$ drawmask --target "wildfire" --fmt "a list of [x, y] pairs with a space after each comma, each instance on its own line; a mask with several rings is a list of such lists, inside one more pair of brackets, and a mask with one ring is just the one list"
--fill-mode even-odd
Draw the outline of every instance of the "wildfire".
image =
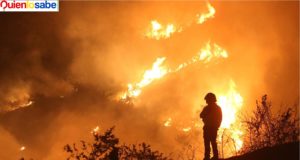
[[156, 20], [152, 20], [151, 23], [150, 32], [149, 30], [146, 34], [146, 37], [158, 40], [161, 39], [166, 39], [170, 37], [173, 33], [177, 32], [181, 32], [181, 28], [177, 28], [174, 24], [168, 24], [164, 26], [157, 21]]
[[[230, 88], [225, 92], [217, 92], [218, 98], [218, 102], [217, 100], [218, 105], [222, 108], [223, 117], [221, 126], [219, 130], [218, 138], [219, 144], [220, 144], [224, 145], [224, 141], [225, 141], [225, 145], [229, 145], [234, 148], [235, 152], [240, 150], [243, 146], [243, 142], [242, 138], [243, 136], [243, 132], [239, 122], [236, 119], [238, 111], [240, 110], [243, 104], [243, 98], [240, 94], [236, 89], [236, 85], [234, 81], [230, 80], [228, 84], [228, 88]], [[172, 119], [168, 117], [168, 119], [164, 121], [164, 126], [167, 127], [174, 126], [179, 131], [187, 133], [191, 131], [193, 128], [197, 130], [202, 127], [202, 124], [198, 121], [185, 122], [185, 127], [184, 127], [180, 124], [173, 123]], [[224, 147], [225, 154], [231, 155], [232, 151], [230, 147], [225, 146], [221, 146]], [[193, 124], [190, 126], [186, 126], [186, 124], [190, 124], [188, 123]], [[225, 134], [225, 138], [223, 137]]]
[[241, 95], [236, 91], [236, 85], [233, 80], [230, 80], [229, 84], [229, 88], [228, 92], [224, 95], [220, 95], [218, 99], [218, 103], [222, 109], [223, 115], [225, 115], [223, 118], [221, 126], [223, 128], [229, 128], [236, 120], [236, 114], [241, 108], [243, 104], [243, 99]]
[[216, 11], [215, 10], [213, 6], [209, 3], [207, 3], [208, 11], [208, 13], [205, 13], [197, 16], [199, 17], [197, 23], [200, 24], [204, 23], [206, 20], [214, 17]]
[[[224, 58], [228, 58], [228, 52], [220, 46], [209, 41], [202, 47], [201, 47], [198, 53], [190, 59], [178, 65], [174, 68], [171, 68], [164, 64], [166, 57], [161, 57], [156, 59], [151, 68], [145, 71], [140, 81], [136, 83], [129, 83], [127, 86], [127, 90], [120, 95], [119, 99], [129, 101], [133, 98], [137, 98], [142, 92], [143, 88], [149, 85], [154, 81], [162, 78], [170, 73], [174, 73], [179, 71], [187, 67], [192, 64], [200, 62], [206, 64], [210, 62], [214, 59]], [[223, 114], [223, 119], [220, 130], [223, 131], [227, 129], [230, 131], [230, 138], [234, 141], [235, 149], [240, 150], [243, 145], [243, 141], [241, 139], [243, 133], [239, 127], [234, 126], [237, 122], [236, 117], [237, 112], [240, 110], [243, 104], [243, 97], [236, 90], [236, 86], [233, 80], [230, 80], [229, 84], [229, 88], [227, 92], [215, 92], [218, 96], [218, 104], [221, 106]], [[176, 26], [170, 23], [164, 25], [160, 23], [156, 20], [152, 20], [150, 24], [149, 30], [145, 34], [147, 38], [153, 39], [157, 40], [170, 38], [174, 34], [182, 31], [188, 26], [192, 24], [202, 24], [209, 19], [214, 18], [216, 11], [214, 7], [209, 3], [207, 3], [208, 12], [196, 15], [197, 19], [190, 23], [186, 25], [182, 25]], [[193, 122], [192, 126], [187, 126], [175, 127], [180, 131], [185, 132], [189, 132], [194, 128], [201, 128], [200, 121], [199, 123]], [[165, 127], [169, 127], [175, 125], [171, 117], [162, 122]], [[220, 140], [220, 133], [219, 138]]]
[[228, 56], [228, 54], [226, 50], [222, 48], [218, 45], [214, 43], [214, 44], [209, 43], [211, 42], [207, 42], [205, 46], [201, 48], [198, 54], [190, 59], [190, 60], [179, 65], [178, 66], [175, 70], [175, 72], [176, 72], [186, 67], [191, 64], [201, 61], [202, 61], [205, 63], [207, 63], [211, 61], [214, 57], [217, 58], [227, 58]]
[[235, 130], [231, 131], [231, 134], [234, 141], [234, 145], [237, 151], [238, 151], [242, 148], [243, 144], [243, 140], [242, 142], [241, 137], [243, 136], [243, 132], [242, 131], [238, 129], [233, 129]]
[[226, 58], [228, 57], [227, 51], [223, 49], [219, 46], [217, 44], [213, 44], [213, 46], [211, 46], [209, 42], [208, 42], [205, 47], [206, 48], [202, 48], [199, 55], [199, 59], [204, 61], [204, 63], [206, 63], [210, 62], [213, 57], [217, 57], [217, 58], [221, 57]]
[[[242, 134], [243, 136], [243, 132], [238, 128], [233, 126], [236, 122], [236, 117], [237, 113], [241, 108], [243, 104], [243, 98], [236, 90], [236, 85], [233, 80], [230, 80], [229, 85], [229, 90], [224, 95], [220, 94], [219, 98], [218, 99], [218, 103], [222, 109], [223, 117], [222, 123], [221, 126], [221, 130], [224, 129], [229, 129], [230, 131], [231, 137], [234, 141], [235, 145], [235, 147], [238, 151], [243, 146], [243, 142], [241, 139]], [[219, 136], [221, 136], [220, 133]]]
[[139, 96], [142, 90], [142, 88], [148, 85], [154, 81], [156, 79], [158, 79], [162, 77], [168, 73], [168, 71], [166, 67], [162, 66], [162, 65], [166, 58], [164, 57], [160, 57], [162, 58], [157, 58], [155, 62], [153, 64], [151, 69], [150, 70], [146, 70], [141, 81], [133, 85], [132, 83], [128, 84], [128, 88], [127, 92], [122, 95], [121, 98], [121, 99], [125, 99]]
[[159, 79], [163, 77], [169, 73], [172, 73], [177, 72], [191, 64], [196, 63], [202, 60], [205, 64], [206, 63], [210, 62], [213, 58], [227, 58], [228, 56], [227, 51], [216, 44], [212, 44], [208, 41], [200, 50], [200, 52], [189, 60], [188, 61], [178, 65], [175, 69], [172, 69], [163, 64], [166, 59], [166, 57], [157, 58], [155, 62], [153, 64], [151, 69], [145, 71], [142, 80], [139, 82], [134, 84], [130, 83], [127, 86], [127, 90], [125, 93], [121, 94], [120, 99], [125, 100], [127, 100], [131, 98], [138, 97], [141, 93], [143, 88], [152, 83], [154, 80]]
[[189, 24], [183, 25], [175, 26], [175, 24], [167, 23], [169, 24], [163, 25], [156, 20], [153, 20], [149, 23], [151, 24], [149, 28], [149, 30], [147, 30], [145, 36], [148, 38], [158, 40], [163, 39], [167, 39], [171, 37], [171, 35], [177, 32], [179, 33], [179, 32], [183, 31], [184, 28], [191, 25], [192, 24], [196, 23], [197, 24], [203, 24], [206, 20], [214, 17], [215, 12], [216, 12], [214, 7], [209, 3], [207, 3], [208, 13], [198, 14], [196, 15], [197, 19], [197, 21], [192, 23], [187, 23]]

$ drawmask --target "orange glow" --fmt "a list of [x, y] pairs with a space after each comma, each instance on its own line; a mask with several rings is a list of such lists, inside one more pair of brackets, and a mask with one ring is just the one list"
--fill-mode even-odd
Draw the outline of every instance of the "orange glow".
[[[299, 29], [298, 2], [248, 2], [232, 1], [228, 3], [221, 1], [179, 1], [105, 2], [96, 2], [90, 3], [82, 3], [62, 4], [62, 13], [35, 17], [18, 14], [2, 16], [5, 21], [1, 27], [5, 33], [1, 36], [3, 40], [0, 57], [1, 64], [0, 121], [0, 137], [2, 141], [0, 159], [40, 158], [51, 160], [72, 158], [83, 153], [91, 157], [103, 158], [107, 157], [117, 157], [116, 153], [118, 148], [123, 152], [148, 148], [152, 151], [157, 151], [170, 159], [186, 159], [201, 160], [205, 158], [204, 133], [204, 120], [199, 116], [206, 105], [205, 95], [210, 92], [215, 94], [223, 115], [216, 139], [221, 160], [239, 156], [251, 150], [263, 148], [279, 141], [288, 142], [300, 137], [292, 136], [283, 138], [278, 131], [277, 137], [270, 137], [269, 130], [279, 130], [276, 123], [286, 119], [293, 121], [297, 120], [299, 105]], [[90, 152], [95, 152], [101, 148], [103, 135], [109, 145], [105, 154], [89, 155]], [[258, 118], [257, 112], [271, 112], [266, 118]], [[294, 133], [294, 128], [290, 123], [283, 133]], [[208, 120], [207, 125], [217, 119], [213, 114], [212, 121]], [[118, 154], [120, 159], [131, 156]], [[258, 131], [263, 133], [260, 137], [255, 135]], [[45, 17], [54, 22], [51, 26]], [[33, 26], [41, 26], [36, 30], [32, 30]], [[264, 99], [264, 94], [268, 94], [268, 99]], [[261, 121], [266, 121], [259, 125], [255, 125]], [[96, 149], [93, 143], [101, 147]], [[271, 109], [264, 110], [267, 105]]]
[[172, 119], [170, 118], [168, 118], [164, 123], [165, 128], [166, 127], [170, 127], [172, 123]]
[[[142, 88], [143, 88], [149, 85], [155, 80], [162, 78], [169, 73], [177, 72], [192, 64], [199, 62], [203, 62], [205, 64], [211, 62], [215, 58], [228, 58], [228, 54], [227, 51], [215, 43], [207, 42], [200, 50], [198, 54], [187, 61], [178, 65], [175, 69], [172, 69], [163, 64], [166, 59], [166, 57], [157, 58], [153, 64], [151, 69], [145, 71], [143, 77], [141, 81], [135, 84], [129, 83], [128, 87], [126, 92], [122, 94], [120, 98], [124, 100], [130, 100], [130, 98], [137, 98], [142, 92]], [[243, 104], [243, 99], [241, 95], [236, 91], [236, 87], [235, 83], [232, 79], [229, 83], [229, 90], [226, 92], [221, 92], [217, 93], [218, 97], [218, 104], [221, 106], [223, 114], [223, 119], [220, 130], [227, 129], [231, 129], [230, 135], [234, 141], [235, 148], [238, 150], [243, 146], [243, 142], [241, 139], [243, 133], [240, 129], [236, 128], [232, 128], [232, 125], [236, 123], [236, 114], [241, 108]], [[172, 120], [173, 119], [169, 118], [162, 124], [166, 127], [172, 126]], [[184, 132], [190, 132], [193, 127], [185, 127], [185, 128], [178, 129]], [[200, 125], [196, 123], [194, 127], [200, 128]]]
[[23, 146], [20, 148], [20, 151], [24, 151], [26, 148], [27, 147]]
[[34, 101], [30, 100], [26, 98], [26, 99], [13, 100], [9, 101], [7, 106], [0, 106], [5, 109], [3, 111], [9, 112], [7, 111], [12, 111], [22, 108], [28, 107], [32, 105], [33, 105]]
[[33, 101], [29, 101], [26, 103], [18, 105], [21, 107], [27, 107], [32, 105], [33, 103]]
[[[123, 100], [127, 100], [131, 102], [132, 98], [136, 98], [142, 93], [142, 89], [147, 86], [151, 84], [155, 80], [160, 79], [167, 75], [167, 74], [177, 72], [187, 67], [192, 64], [200, 62], [207, 64], [211, 62], [215, 59], [225, 59], [229, 57], [228, 52], [218, 44], [208, 41], [204, 46], [200, 48], [198, 53], [190, 59], [178, 65], [174, 68], [171, 68], [164, 64], [166, 57], [161, 57], [156, 59], [152, 66], [152, 68], [145, 71], [142, 78], [139, 82], [135, 83], [129, 83], [127, 86], [127, 91], [123, 92], [119, 98]], [[232, 79], [228, 84], [229, 88], [228, 91], [224, 91], [216, 92], [218, 96], [218, 103], [221, 107], [223, 112], [223, 120], [219, 131], [230, 128], [230, 135], [234, 142], [235, 148], [237, 150], [241, 149], [243, 145], [243, 141], [241, 139], [243, 132], [238, 128], [232, 126], [237, 123], [236, 117], [238, 112], [241, 108], [243, 104], [243, 97], [236, 91], [236, 87], [235, 83]], [[155, 20], [152, 20], [150, 30], [146, 33], [146, 37], [157, 40], [170, 38], [173, 33], [177, 32], [181, 32], [183, 29], [183, 27], [177, 27], [173, 24], [162, 25], [162, 24]], [[179, 131], [188, 132], [192, 131], [192, 127], [201, 128], [200, 123], [193, 122], [191, 126], [180, 127], [174, 122], [173, 122], [172, 118], [169, 118], [162, 123], [166, 127], [170, 127], [174, 125]], [[197, 15], [197, 24], [202, 24], [209, 19], [214, 18], [216, 11], [214, 7], [209, 3], [207, 3], [208, 12], [203, 14]], [[221, 136], [219, 133], [219, 138]]]
[[16, 110], [20, 108], [24, 108], [33, 105], [34, 101], [31, 100], [30, 89], [28, 86], [20, 86], [22, 87], [17, 87], [12, 89], [8, 92], [6, 93], [5, 97], [3, 97], [5, 102], [4, 106], [1, 106], [0, 111], [0, 112], [2, 111], [7, 112]]

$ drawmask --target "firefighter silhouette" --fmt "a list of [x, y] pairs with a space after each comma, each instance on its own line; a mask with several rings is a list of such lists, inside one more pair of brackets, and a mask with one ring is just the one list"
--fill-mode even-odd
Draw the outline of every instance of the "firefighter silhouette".
[[205, 149], [204, 160], [210, 160], [210, 144], [212, 145], [213, 155], [212, 160], [218, 160], [218, 152], [217, 143], [216, 141], [218, 128], [220, 127], [222, 119], [222, 111], [221, 109], [216, 103], [217, 100], [215, 94], [211, 93], [208, 93], [204, 98], [207, 104], [204, 108], [200, 114], [200, 119], [201, 117], [204, 123], [203, 132], [204, 143]]

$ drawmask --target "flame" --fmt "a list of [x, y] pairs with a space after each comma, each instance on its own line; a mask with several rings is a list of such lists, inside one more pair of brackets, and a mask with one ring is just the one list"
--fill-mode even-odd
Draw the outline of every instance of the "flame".
[[216, 58], [220, 57], [227, 58], [228, 56], [227, 51], [223, 49], [219, 46], [217, 44], [213, 44], [213, 49], [211, 46], [209, 42], [208, 42], [205, 47], [206, 48], [202, 48], [199, 55], [199, 59], [204, 61], [204, 63], [210, 62], [213, 57], [218, 57]]
[[158, 79], [162, 77], [168, 72], [166, 68], [161, 66], [165, 60], [167, 58], [163, 57], [160, 57], [162, 58], [157, 58], [157, 59], [154, 63], [151, 70], [149, 70], [145, 71], [144, 75], [143, 76], [143, 80], [138, 83], [137, 86], [141, 88], [151, 83], [153, 80]]
[[20, 104], [19, 107], [22, 107], [20, 108], [25, 107], [31, 106], [34, 102], [34, 101], [29, 100], [31, 101], [26, 102], [28, 103]]
[[139, 96], [142, 90], [142, 88], [148, 85], [154, 81], [156, 79], [158, 79], [162, 77], [168, 73], [168, 71], [166, 67], [162, 66], [162, 65], [166, 58], [164, 57], [160, 57], [162, 58], [157, 58], [155, 62], [153, 64], [151, 69], [144, 72], [143, 79], [139, 82], [133, 85], [131, 84], [132, 83], [128, 84], [128, 88], [127, 92], [122, 95], [121, 98], [121, 99], [125, 99]]
[[159, 40], [160, 39], [165, 39], [170, 38], [171, 35], [176, 32], [181, 32], [181, 29], [174, 26], [176, 25], [172, 24], [168, 24], [165, 26], [161, 25], [158, 21], [154, 20], [152, 20], [151, 23], [150, 32], [149, 30], [146, 34], [146, 37], [153, 39]]
[[185, 127], [187, 128], [183, 128], [182, 131], [185, 132], [189, 132], [191, 129], [191, 127]]
[[0, 112], [8, 112], [13, 111], [18, 109], [27, 107], [31, 106], [34, 102], [31, 97], [30, 92], [30, 87], [26, 85], [20, 85], [22, 86], [17, 86], [10, 88], [3, 98], [5, 100], [0, 105], [4, 105], [0, 107]]
[[232, 131], [231, 134], [235, 144], [234, 144], [237, 151], [238, 151], [242, 148], [243, 144], [243, 140], [242, 142], [241, 137], [243, 136], [243, 132], [241, 130], [237, 129], [236, 129]]
[[163, 77], [169, 73], [172, 73], [177, 72], [191, 64], [196, 63], [202, 61], [206, 63], [210, 62], [213, 58], [225, 58], [229, 57], [227, 51], [216, 44], [211, 44], [211, 42], [207, 42], [204, 46], [204, 47], [201, 48], [199, 53], [186, 62], [180, 64], [174, 69], [172, 69], [164, 65], [163, 64], [166, 59], [166, 57], [157, 58], [155, 62], [153, 64], [151, 69], [145, 71], [142, 80], [139, 82], [134, 84], [130, 83], [127, 86], [127, 90], [126, 92], [121, 94], [120, 99], [123, 100], [127, 100], [132, 98], [137, 97], [141, 94], [143, 88], [147, 86], [153, 82], [154, 80], [159, 79]]
[[20, 148], [20, 151], [24, 151], [26, 148], [27, 147], [23, 146]]
[[216, 12], [214, 7], [209, 3], [207, 3], [208, 13], [198, 14], [196, 15], [197, 19], [197, 21], [195, 22], [190, 23], [190, 22], [184, 25], [175, 26], [175, 24], [167, 23], [169, 24], [163, 25], [156, 20], [153, 20], [149, 23], [151, 24], [149, 28], [149, 30], [147, 30], [145, 36], [150, 39], [160, 40], [161, 39], [167, 39], [171, 37], [174, 33], [183, 31], [184, 29], [192, 24], [196, 23], [197, 24], [202, 24], [209, 19], [214, 17], [215, 13]]
[[[243, 98], [240, 94], [236, 89], [236, 85], [234, 81], [230, 80], [228, 84], [228, 90], [222, 94], [221, 93], [223, 92], [218, 92], [220, 93], [216, 94], [221, 96], [218, 96], [218, 104], [222, 109], [223, 117], [221, 126], [219, 132], [218, 136], [218, 140], [221, 145], [222, 141], [222, 134], [226, 129], [226, 135], [230, 137], [231, 141], [230, 145], [232, 144], [234, 147], [236, 151], [238, 151], [242, 148], [243, 144], [243, 134], [241, 126], [239, 126], [240, 122], [236, 119], [238, 111], [240, 110], [243, 105]], [[177, 127], [181, 125], [179, 124], [178, 123], [176, 128], [180, 131], [187, 132], [185, 133], [190, 132], [193, 128], [197, 130], [201, 128], [202, 124], [198, 121], [191, 121], [192, 126], [184, 127]], [[164, 123], [165, 128], [166, 127], [170, 127], [173, 123], [171, 118], [168, 118]], [[228, 149], [229, 150], [225, 149], [225, 152], [229, 154], [232, 153], [232, 150]], [[174, 126], [176, 126], [176, 124], [174, 121]], [[185, 125], [187, 124], [186, 122]]]
[[1, 106], [0, 112], [9, 112], [22, 108], [28, 107], [32, 105], [33, 105], [34, 101], [26, 99], [21, 99], [19, 100], [14, 100], [7, 102], [6, 106]]
[[196, 63], [200, 61], [202, 61], [205, 63], [207, 63], [211, 61], [214, 57], [217, 58], [228, 58], [228, 54], [226, 50], [222, 48], [218, 45], [214, 43], [214, 44], [209, 43], [211, 42], [207, 42], [205, 46], [201, 48], [198, 54], [190, 59], [190, 60], [179, 65], [178, 66], [175, 70], [175, 72], [176, 72], [186, 67], [191, 64]]
[[241, 139], [243, 133], [239, 127], [233, 127], [233, 125], [237, 122], [236, 117], [237, 117], [237, 113], [241, 108], [243, 104], [243, 98], [236, 90], [236, 85], [234, 81], [230, 79], [229, 85], [229, 89], [226, 94], [221, 94], [218, 98], [218, 102], [217, 102], [222, 109], [223, 118], [220, 129], [229, 129], [230, 131], [231, 138], [233, 139], [235, 144], [235, 149], [240, 150], [243, 145], [243, 141]]
[[99, 132], [100, 128], [101, 127], [97, 126], [90, 132], [93, 134], [97, 134]]
[[172, 123], [172, 119], [170, 118], [169, 118], [165, 121], [164, 126], [166, 127], [170, 127]]
[[241, 95], [236, 91], [236, 85], [234, 81], [232, 80], [230, 80], [229, 84], [229, 88], [228, 92], [224, 95], [220, 95], [218, 99], [218, 103], [222, 109], [223, 115], [224, 115], [223, 118], [221, 126], [221, 128], [229, 128], [236, 120], [236, 115], [237, 113], [241, 108], [243, 104], [243, 99]]
[[[177, 72], [183, 69], [192, 64], [199, 62], [206, 64], [211, 62], [215, 58], [228, 58], [228, 54], [227, 51], [218, 45], [209, 41], [199, 50], [197, 55], [194, 56], [190, 59], [178, 65], [174, 68], [170, 68], [164, 64], [166, 57], [157, 58], [153, 64], [151, 69], [145, 71], [143, 77], [139, 82], [135, 83], [129, 83], [127, 86], [127, 90], [120, 95], [121, 100], [130, 100], [137, 97], [142, 93], [142, 89], [151, 84], [155, 80], [162, 78], [168, 74], [171, 73]], [[243, 141], [241, 139], [243, 133], [239, 127], [233, 127], [234, 124], [237, 124], [236, 115], [241, 108], [243, 104], [243, 98], [236, 90], [236, 85], [232, 79], [229, 83], [229, 90], [223, 94], [216, 94], [221, 96], [218, 97], [218, 103], [221, 107], [223, 112], [223, 119], [220, 130], [228, 129], [230, 132], [230, 136], [234, 141], [234, 143], [236, 150], [240, 150], [243, 145]], [[209, 19], [214, 18], [216, 11], [214, 7], [209, 3], [207, 3], [208, 12], [196, 15], [197, 19], [192, 22], [184, 26], [176, 26], [170, 23], [165, 25], [163, 25], [156, 20], [152, 20], [150, 28], [145, 34], [147, 38], [159, 40], [164, 39], [170, 38], [173, 34], [177, 32], [181, 32], [186, 27], [192, 24], [202, 24]], [[194, 125], [191, 127], [177, 127], [178, 131], [189, 132], [192, 130], [192, 127], [199, 128], [201, 127], [200, 123], [193, 122]], [[173, 119], [169, 118], [163, 122], [164, 127], [169, 127], [174, 124], [172, 120]]]
[[216, 12], [214, 7], [209, 3], [207, 3], [208, 11], [208, 13], [201, 14], [200, 17], [198, 14], [198, 18], [199, 17], [197, 22], [198, 24], [202, 24], [206, 21], [211, 18], [214, 18], [215, 12]]

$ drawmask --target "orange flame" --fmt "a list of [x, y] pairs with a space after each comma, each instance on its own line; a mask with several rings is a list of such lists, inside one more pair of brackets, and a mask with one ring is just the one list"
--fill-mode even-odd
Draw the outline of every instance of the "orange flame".
[[99, 126], [97, 126], [90, 132], [93, 134], [98, 134], [99, 130], [100, 130]]
[[198, 54], [190, 59], [190, 60], [179, 65], [178, 66], [175, 70], [175, 72], [176, 72], [186, 67], [191, 64], [201, 61], [202, 61], [205, 63], [207, 63], [211, 61], [214, 57], [217, 58], [227, 58], [228, 56], [228, 54], [226, 50], [222, 48], [218, 45], [214, 43], [214, 44], [209, 43], [211, 42], [207, 42], [205, 46], [201, 48]]
[[170, 127], [172, 123], [172, 119], [170, 118], [168, 118], [164, 123], [165, 128], [166, 127]]
[[23, 146], [20, 148], [20, 151], [24, 151], [26, 148], [27, 147]]
[[170, 23], [165, 25], [163, 25], [156, 20], [152, 20], [150, 23], [151, 25], [149, 28], [149, 30], [147, 30], [145, 36], [150, 39], [160, 40], [161, 39], [167, 39], [171, 37], [171, 35], [177, 32], [179, 33], [180, 32], [184, 29], [192, 24], [196, 23], [197, 24], [202, 24], [209, 19], [214, 17], [215, 13], [216, 12], [214, 7], [209, 3], [207, 3], [208, 13], [198, 14], [196, 15], [197, 19], [197, 21], [196, 22], [185, 24], [187, 25], [175, 26], [175, 25]]
[[170, 38], [171, 35], [176, 32], [181, 32], [181, 30], [180, 28], [176, 28], [174, 24], [168, 24], [165, 26], [161, 25], [158, 21], [154, 20], [152, 21], [151, 22], [151, 27], [150, 32], [149, 30], [146, 34], [146, 37], [158, 40], [161, 39], [165, 39]]
[[177, 72], [191, 64], [201, 61], [205, 63], [207, 63], [211, 61], [213, 57], [218, 58], [227, 58], [228, 56], [227, 51], [223, 49], [219, 46], [216, 44], [211, 44], [209, 41], [200, 51], [197, 55], [191, 58], [190, 60], [179, 65], [174, 69], [168, 68], [168, 67], [163, 65], [163, 64], [166, 59], [166, 57], [157, 58], [155, 62], [153, 64], [151, 69], [145, 71], [142, 80], [139, 82], [134, 84], [130, 83], [127, 86], [127, 90], [125, 93], [121, 94], [120, 99], [125, 100], [132, 98], [137, 97], [141, 94], [143, 88], [148, 85], [152, 83], [154, 80], [159, 79], [163, 77], [169, 73]]
[[[154, 80], [159, 79], [165, 76], [169, 73], [177, 72], [192, 64], [199, 62], [206, 64], [210, 62], [215, 58], [227, 58], [228, 56], [227, 51], [218, 45], [213, 43], [207, 42], [200, 50], [198, 54], [187, 61], [180, 64], [175, 68], [170, 68], [163, 64], [166, 59], [165, 57], [157, 58], [153, 64], [151, 69], [146, 70], [141, 81], [137, 83], [129, 83], [127, 87], [127, 91], [122, 94], [120, 98], [123, 100], [127, 100], [129, 99], [138, 97], [142, 93], [142, 89], [147, 86], [151, 84]], [[238, 151], [243, 145], [243, 141], [241, 139], [243, 133], [240, 129], [232, 126], [237, 123], [236, 116], [237, 112], [240, 110], [243, 104], [243, 97], [236, 91], [235, 87], [237, 87], [232, 79], [229, 83], [229, 90], [223, 94], [219, 94], [218, 103], [221, 107], [223, 112], [223, 120], [221, 126], [221, 130], [230, 129], [231, 138], [234, 139], [235, 147]], [[177, 32], [181, 32], [185, 27], [190, 25], [195, 23], [198, 24], [202, 24], [209, 19], [214, 18], [216, 11], [214, 7], [209, 3], [207, 3], [208, 12], [197, 15], [197, 20], [184, 26], [184, 27], [180, 26], [178, 27], [173, 24], [169, 24], [163, 25], [155, 20], [151, 21], [151, 25], [150, 29], [145, 34], [148, 38], [157, 40], [170, 38], [173, 34]], [[172, 118], [168, 118], [163, 124], [165, 127], [169, 127], [173, 125]], [[188, 127], [179, 127], [178, 130], [185, 132], [190, 132], [192, 129], [192, 127]], [[200, 123], [193, 123], [193, 127], [200, 128]]]
[[191, 127], [185, 127], [187, 128], [183, 128], [182, 131], [185, 132], [189, 132], [191, 129]]
[[17, 100], [9, 101], [7, 105], [8, 106], [1, 106], [0, 112], [8, 112], [16, 110], [22, 108], [28, 107], [32, 105], [33, 105], [34, 101], [27, 99], [20, 99], [22, 100]]
[[1, 106], [0, 108], [0, 112], [8, 112], [13, 111], [18, 109], [28, 107], [30, 106], [35, 102], [31, 100], [30, 91], [30, 87], [29, 87], [25, 85], [23, 86], [17, 86], [10, 89], [3, 98], [4, 98], [4, 106]]
[[235, 116], [237, 112], [238, 111], [240, 110], [243, 104], [243, 99], [241, 95], [235, 90], [236, 85], [235, 85], [234, 81], [231, 80], [229, 84], [229, 91], [224, 95], [220, 95], [218, 99], [218, 103], [222, 109], [223, 115], [225, 115], [222, 121], [221, 127], [224, 128], [229, 128], [231, 124], [232, 124], [236, 121]]
[[233, 125], [237, 122], [236, 117], [237, 117], [237, 113], [241, 108], [243, 104], [243, 98], [236, 90], [236, 85], [233, 80], [230, 80], [229, 85], [229, 90], [224, 94], [220, 94], [219, 98], [218, 99], [218, 103], [222, 109], [223, 117], [222, 123], [220, 128], [223, 129], [230, 129], [231, 138], [234, 140], [236, 150], [240, 150], [243, 145], [243, 141], [241, 139], [243, 133], [239, 128], [231, 126]]
[[155, 62], [153, 64], [151, 69], [150, 70], [146, 70], [141, 81], [133, 85], [131, 84], [132, 83], [128, 84], [128, 88], [126, 92], [123, 95], [122, 93], [121, 99], [125, 99], [139, 96], [142, 90], [142, 88], [148, 85], [154, 81], [156, 79], [158, 79], [162, 77], [168, 73], [168, 71], [166, 67], [162, 66], [162, 65], [166, 58], [164, 57], [160, 57], [162, 58], [157, 58]]
[[198, 24], [202, 24], [206, 21], [208, 20], [206, 19], [214, 18], [215, 12], [216, 12], [214, 7], [209, 3], [207, 3], [208, 11], [208, 13], [205, 13], [197, 16], [199, 17], [197, 22]]

